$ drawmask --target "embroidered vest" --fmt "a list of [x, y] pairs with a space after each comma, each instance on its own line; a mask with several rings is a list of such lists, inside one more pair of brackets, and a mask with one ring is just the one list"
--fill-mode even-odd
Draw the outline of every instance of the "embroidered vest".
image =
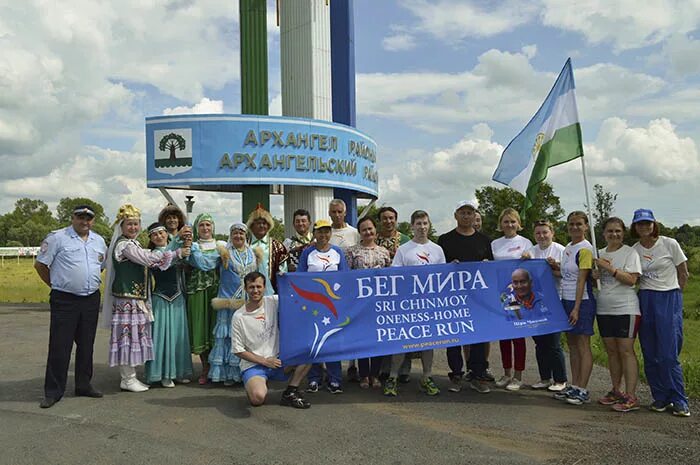
[[[115, 276], [112, 286], [112, 294], [117, 297], [123, 297], [143, 300], [147, 300], [148, 271], [146, 267], [132, 262], [128, 260], [119, 261], [112, 255]], [[118, 243], [128, 240], [122, 237], [118, 239]]]

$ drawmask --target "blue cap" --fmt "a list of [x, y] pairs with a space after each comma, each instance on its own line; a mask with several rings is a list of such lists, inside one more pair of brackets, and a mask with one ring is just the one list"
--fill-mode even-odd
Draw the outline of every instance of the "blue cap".
[[649, 221], [654, 222], [656, 221], [654, 216], [652, 210], [646, 209], [637, 209], [634, 213], [632, 224], [643, 221]]

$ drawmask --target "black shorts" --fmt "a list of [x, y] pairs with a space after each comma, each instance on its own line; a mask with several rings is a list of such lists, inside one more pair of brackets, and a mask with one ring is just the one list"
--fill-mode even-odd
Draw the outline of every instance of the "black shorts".
[[602, 338], [635, 338], [637, 335], [641, 318], [640, 315], [597, 315], [598, 328]]

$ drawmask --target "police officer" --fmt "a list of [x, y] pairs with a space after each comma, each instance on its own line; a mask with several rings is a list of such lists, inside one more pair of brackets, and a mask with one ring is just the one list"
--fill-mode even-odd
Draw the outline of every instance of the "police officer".
[[50, 307], [51, 311], [49, 344], [44, 389], [45, 398], [40, 404], [40, 408], [50, 408], [64, 396], [73, 342], [76, 344], [75, 377], [75, 395], [96, 398], [102, 397], [102, 393], [94, 389], [90, 383], [93, 372], [93, 348], [99, 312], [101, 274], [107, 249], [104, 239], [99, 235], [91, 231], [96, 216], [92, 206], [80, 205], [73, 210], [71, 226], [51, 232], [42, 243], [35, 265], [38, 275], [50, 288]]

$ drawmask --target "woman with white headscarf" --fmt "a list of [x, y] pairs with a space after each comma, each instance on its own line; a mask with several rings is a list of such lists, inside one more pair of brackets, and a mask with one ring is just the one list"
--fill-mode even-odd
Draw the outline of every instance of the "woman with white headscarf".
[[218, 266], [220, 280], [217, 298], [212, 300], [212, 307], [217, 310], [216, 321], [213, 331], [214, 341], [209, 356], [209, 367], [208, 378], [214, 382], [222, 382], [227, 386], [241, 381], [240, 359], [231, 352], [231, 320], [234, 312], [245, 303], [245, 295], [243, 281], [244, 276], [252, 271], [260, 271], [264, 264], [260, 255], [255, 252], [247, 243], [247, 226], [242, 223], [234, 223], [230, 228], [229, 240], [225, 246], [216, 246], [219, 253], [218, 259], [212, 260], [213, 256], [204, 256], [196, 250], [189, 261], [202, 270], [208, 270]]
[[119, 366], [121, 377], [120, 389], [138, 393], [148, 390], [148, 386], [140, 382], [136, 377], [136, 367], [154, 358], [151, 325], [153, 318], [150, 299], [150, 288], [148, 278], [148, 268], [168, 269], [174, 258], [189, 255], [189, 249], [185, 248], [174, 251], [150, 251], [143, 248], [136, 239], [141, 228], [141, 215], [139, 210], [130, 204], [125, 204], [120, 208], [116, 218], [106, 266], [106, 289], [111, 290], [106, 292], [102, 310], [102, 325], [111, 328], [109, 363], [110, 367]]

